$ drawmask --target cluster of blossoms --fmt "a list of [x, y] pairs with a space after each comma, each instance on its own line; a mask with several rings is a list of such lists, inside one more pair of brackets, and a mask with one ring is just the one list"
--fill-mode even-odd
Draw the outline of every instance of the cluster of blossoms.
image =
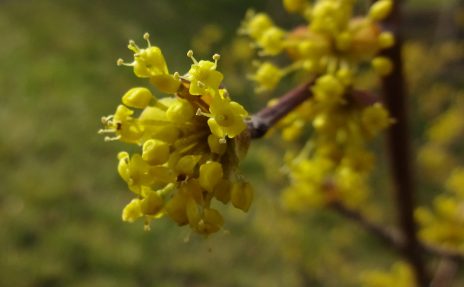
[[216, 70], [219, 57], [216, 53], [213, 57], [213, 61], [197, 61], [193, 56], [193, 52], [189, 51], [186, 55], [194, 61], [190, 69], [186, 74], [170, 73], [161, 50], [157, 47], [150, 44], [149, 35], [145, 33], [144, 37], [149, 46], [141, 49], [131, 40], [128, 46], [134, 53], [134, 62], [125, 64], [120, 58], [117, 65], [132, 66], [136, 76], [148, 79], [159, 91], [171, 95], [157, 99], [147, 87], [135, 87], [125, 93], [114, 114], [103, 118], [104, 128], [99, 133], [111, 133], [115, 136], [107, 138], [141, 146], [141, 152], [132, 154], [123, 151], [118, 154], [118, 172], [136, 197], [123, 209], [122, 220], [131, 222], [143, 217], [147, 230], [152, 220], [167, 215], [179, 225], [189, 224], [193, 231], [203, 234], [215, 233], [223, 227], [223, 219], [219, 211], [213, 207], [214, 199], [225, 204], [231, 202], [233, 206], [247, 212], [253, 199], [253, 191], [249, 183], [245, 181], [238, 171], [239, 159], [246, 151], [249, 140], [245, 119], [248, 115], [246, 110], [239, 104], [231, 100], [226, 89], [220, 87], [224, 75]]
[[[358, 75], [365, 72], [366, 63], [370, 63], [372, 68], [381, 76], [385, 76], [393, 70], [392, 64], [387, 58], [377, 55], [383, 49], [391, 47], [395, 42], [392, 33], [382, 31], [378, 22], [388, 16], [392, 8], [392, 0], [381, 0], [372, 5], [366, 16], [353, 16], [354, 0], [317, 0], [312, 2], [305, 0], [284, 0], [283, 4], [287, 11], [301, 14], [306, 21], [305, 25], [300, 26], [288, 32], [276, 26], [268, 15], [261, 13], [248, 12], [240, 31], [249, 36], [259, 51], [259, 55], [266, 59], [259, 63], [256, 71], [251, 77], [257, 84], [257, 91], [266, 91], [274, 89], [285, 75], [292, 73], [298, 74], [300, 79], [314, 80], [310, 88], [313, 96], [281, 120], [277, 126], [282, 132], [282, 137], [288, 141], [295, 141], [311, 127], [313, 134], [299, 155], [288, 161], [291, 180], [291, 184], [284, 194], [284, 201], [291, 207], [305, 209], [309, 203], [315, 206], [323, 205], [333, 200], [341, 200], [352, 206], [360, 205], [366, 196], [368, 189], [367, 179], [373, 165], [374, 155], [366, 149], [368, 141], [385, 129], [393, 122], [384, 106], [375, 99], [366, 100], [366, 95], [354, 89]], [[267, 59], [278, 55], [284, 55], [290, 63], [284, 67], [279, 67]]]
[[446, 182], [446, 187], [449, 193], [437, 196], [434, 200], [434, 212], [424, 207], [416, 209], [415, 215], [421, 226], [419, 235], [424, 241], [432, 243], [447, 249], [464, 251], [464, 168], [456, 168]]
[[460, 166], [456, 163], [456, 159], [451, 152], [454, 145], [460, 145], [462, 141], [462, 136], [464, 129], [464, 117], [462, 113], [464, 106], [463, 95], [458, 95], [455, 102], [443, 113], [438, 118], [427, 130], [427, 144], [420, 149], [419, 160], [423, 169], [430, 172], [432, 169], [439, 177], [440, 182], [446, 177], [446, 188], [448, 192], [437, 196], [434, 200], [433, 211], [425, 207], [421, 207], [417, 209], [415, 215], [421, 226], [419, 235], [423, 240], [451, 250], [456, 249], [464, 252], [464, 167]]

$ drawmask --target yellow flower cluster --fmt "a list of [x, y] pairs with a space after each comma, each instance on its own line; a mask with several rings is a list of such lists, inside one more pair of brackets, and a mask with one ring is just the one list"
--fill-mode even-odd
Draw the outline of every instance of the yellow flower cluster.
[[398, 262], [393, 264], [390, 271], [385, 272], [383, 271], [368, 271], [364, 272], [361, 276], [362, 287], [388, 287], [392, 286], [399, 287], [406, 287], [415, 286], [415, 281], [413, 273], [409, 265], [403, 262]]
[[420, 148], [418, 159], [422, 169], [426, 173], [429, 178], [441, 181], [449, 175], [452, 170], [456, 165], [456, 159], [452, 152], [454, 146], [461, 140], [464, 129], [464, 116], [462, 112], [464, 108], [464, 95], [459, 94], [451, 104], [449, 108], [438, 116], [427, 129], [426, 134], [427, 143]]
[[286, 31], [276, 26], [269, 16], [263, 13], [248, 12], [242, 25], [241, 32], [249, 36], [259, 51], [259, 55], [266, 56], [286, 55], [291, 62], [286, 67], [280, 67], [268, 60], [261, 62], [251, 78], [257, 85], [257, 92], [273, 90], [288, 73], [299, 73], [300, 79], [314, 80], [314, 84], [310, 87], [313, 96], [280, 121], [277, 126], [282, 132], [283, 140], [294, 141], [311, 129], [313, 134], [299, 155], [288, 159], [291, 184], [284, 194], [284, 202], [290, 207], [299, 209], [308, 204], [323, 205], [333, 200], [341, 200], [352, 206], [361, 205], [368, 192], [368, 177], [373, 165], [374, 157], [367, 149], [367, 142], [394, 123], [388, 112], [381, 103], [363, 103], [357, 99], [353, 91], [356, 77], [364, 68], [366, 62], [370, 62], [372, 70], [382, 77], [394, 70], [389, 59], [377, 55], [380, 50], [390, 47], [395, 43], [392, 33], [382, 31], [379, 22], [388, 16], [392, 8], [392, 0], [375, 1], [364, 16], [353, 15], [355, 0], [318, 0], [314, 1], [300, 0], [284, 0], [283, 5], [288, 12], [301, 14], [307, 22], [291, 31]]
[[450, 175], [446, 183], [446, 187], [450, 194], [439, 195], [434, 200], [433, 211], [423, 207], [417, 208], [415, 215], [421, 226], [419, 236], [425, 241], [436, 244], [449, 249], [457, 249], [464, 252], [464, 167], [457, 167]]
[[353, 76], [359, 66], [360, 61], [370, 60], [373, 68], [381, 75], [385, 75], [391, 72], [393, 68], [392, 64], [387, 58], [375, 55], [382, 49], [390, 47], [394, 44], [394, 38], [391, 32], [381, 32], [378, 22], [387, 17], [392, 8], [392, 0], [377, 0], [370, 8], [366, 16], [353, 16], [354, 0], [318, 0], [311, 4], [306, 0], [284, 0], [283, 3], [288, 12], [294, 13], [298, 12], [303, 15], [307, 23], [291, 31], [287, 31], [275, 25], [271, 18], [264, 13], [248, 12], [242, 25], [240, 32], [250, 37], [262, 56], [274, 56], [280, 54], [285, 54], [291, 59], [292, 63], [286, 67], [280, 68], [268, 61], [261, 62], [254, 74], [250, 76], [257, 84], [257, 91], [272, 90], [286, 74], [297, 71], [305, 73], [309, 76], [330, 74], [338, 77], [344, 85], [351, 85]]
[[134, 52], [134, 61], [126, 64], [120, 58], [118, 65], [132, 66], [136, 76], [149, 79], [150, 83], [160, 91], [171, 95], [157, 99], [147, 87], [135, 87], [126, 92], [114, 114], [103, 118], [104, 128], [99, 133], [111, 133], [116, 136], [105, 138], [109, 140], [118, 140], [140, 146], [142, 151], [131, 155], [127, 152], [119, 152], [118, 157], [118, 172], [136, 197], [122, 211], [122, 220], [131, 222], [144, 217], [147, 230], [152, 220], [167, 215], [179, 225], [189, 225], [196, 233], [207, 234], [216, 232], [223, 227], [223, 218], [219, 211], [213, 207], [213, 199], [226, 204], [230, 202], [237, 208], [247, 212], [253, 199], [253, 190], [238, 172], [239, 152], [246, 150], [249, 140], [245, 120], [248, 114], [241, 105], [231, 100], [226, 89], [220, 87], [224, 75], [217, 70], [219, 55], [213, 55], [213, 61], [197, 61], [193, 56], [193, 52], [189, 51], [186, 55], [194, 61], [189, 71], [184, 75], [169, 72], [164, 56], [159, 48], [150, 44], [149, 35], [144, 34], [149, 46], [145, 48], [139, 48], [133, 41], [129, 41], [129, 49]]
[[334, 201], [341, 201], [351, 207], [360, 207], [365, 201], [369, 192], [368, 179], [373, 167], [375, 157], [366, 147], [367, 141], [391, 124], [391, 120], [382, 105], [378, 103], [364, 108], [350, 109], [339, 108], [321, 113], [315, 112], [315, 117], [311, 120], [315, 135], [307, 143], [298, 156], [289, 158], [288, 163], [289, 173], [291, 182], [288, 188], [284, 191], [283, 198], [285, 205], [292, 209], [303, 210], [308, 206], [319, 207]]

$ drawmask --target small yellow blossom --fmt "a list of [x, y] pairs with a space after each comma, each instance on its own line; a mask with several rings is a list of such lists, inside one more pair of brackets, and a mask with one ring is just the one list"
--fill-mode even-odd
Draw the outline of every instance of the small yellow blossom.
[[388, 112], [379, 102], [373, 105], [364, 109], [361, 116], [361, 120], [364, 127], [369, 135], [374, 136], [380, 131], [386, 128], [391, 125], [393, 121], [390, 117]]
[[217, 54], [213, 56], [214, 62], [202, 60], [198, 62], [193, 56], [193, 52], [190, 50], [187, 54], [189, 58], [191, 58], [194, 63], [191, 67], [187, 74], [186, 78], [190, 81], [190, 94], [195, 95], [211, 95], [216, 93], [223, 79], [222, 73], [216, 71], [218, 61], [220, 57]]
[[261, 92], [274, 89], [278, 84], [285, 73], [275, 65], [269, 62], [264, 62], [266, 63], [261, 64], [254, 75], [253, 74], [250, 78], [256, 82], [258, 86], [257, 88], [257, 92]]
[[225, 138], [226, 136], [232, 138], [238, 135], [246, 129], [246, 125], [244, 121], [245, 118], [248, 114], [244, 108], [241, 105], [226, 98], [215, 98], [212, 103], [209, 110], [210, 110], [211, 116], [208, 120], [208, 124], [213, 134], [220, 138]]
[[255, 39], [259, 39], [263, 34], [265, 31], [274, 26], [274, 25], [272, 21], [269, 16], [264, 13], [259, 13], [255, 14], [254, 12], [250, 11], [247, 14], [246, 18], [242, 26], [242, 31], [247, 34], [248, 34]]

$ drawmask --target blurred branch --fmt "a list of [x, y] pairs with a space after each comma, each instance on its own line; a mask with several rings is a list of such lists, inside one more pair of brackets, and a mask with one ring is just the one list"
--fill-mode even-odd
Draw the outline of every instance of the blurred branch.
[[404, 245], [404, 241], [401, 237], [400, 233], [392, 229], [388, 229], [381, 225], [368, 220], [365, 216], [358, 211], [350, 208], [346, 206], [342, 203], [338, 201], [334, 201], [329, 204], [330, 208], [338, 213], [344, 217], [353, 221], [359, 225], [386, 244], [397, 251], [402, 250], [402, 246]]
[[[402, 235], [398, 230], [373, 222], [357, 210], [351, 208], [338, 201], [333, 201], [328, 204], [330, 208], [342, 216], [356, 223], [390, 247], [395, 250], [401, 253], [406, 247], [406, 243]], [[423, 250], [431, 255], [441, 257], [445, 260], [449, 260], [457, 262], [464, 262], [464, 255], [462, 252], [446, 249], [436, 246], [418, 242], [422, 246]]]
[[442, 260], [441, 260], [435, 273], [431, 283], [430, 286], [433, 287], [443, 287], [450, 286], [457, 272], [457, 267], [456, 263], [452, 260], [447, 258]]
[[406, 103], [407, 96], [405, 86], [405, 79], [403, 69], [403, 63], [401, 55], [402, 42], [401, 27], [401, 11], [400, 3], [404, 1], [395, 0], [392, 11], [388, 18], [383, 22], [385, 28], [395, 33], [395, 38], [396, 42], [394, 46], [383, 51], [382, 55], [390, 59], [394, 66], [393, 72], [382, 79], [382, 85], [385, 104], [396, 122], [388, 131], [388, 139], [391, 165], [391, 172], [395, 186], [395, 198], [400, 229], [403, 234], [405, 240], [402, 252], [404, 256], [413, 268], [416, 280], [417, 286], [427, 286], [429, 282], [422, 254], [423, 249], [417, 238], [416, 226], [413, 215], [414, 211], [414, 195], [415, 191], [411, 169], [411, 158], [407, 112]]

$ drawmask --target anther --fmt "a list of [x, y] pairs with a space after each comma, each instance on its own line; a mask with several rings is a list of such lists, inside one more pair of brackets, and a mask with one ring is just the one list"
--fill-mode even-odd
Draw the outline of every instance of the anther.
[[117, 62], [116, 62], [118, 66], [120, 66], [124, 64], [124, 60], [121, 58], [117, 59]]
[[214, 59], [212, 60], [218, 61], [219, 60], [221, 56], [220, 55], [216, 53], [217, 54], [214, 54], [212, 58]]

